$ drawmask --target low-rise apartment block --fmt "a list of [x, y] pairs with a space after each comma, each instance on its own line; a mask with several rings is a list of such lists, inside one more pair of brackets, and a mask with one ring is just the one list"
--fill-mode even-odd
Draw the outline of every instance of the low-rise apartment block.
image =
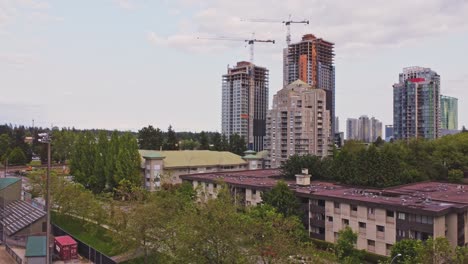
[[240, 156], [230, 152], [222, 151], [196, 150], [171, 151], [139, 150], [142, 160], [141, 166], [145, 189], [152, 191], [156, 190], [160, 186], [162, 182], [170, 183], [174, 184], [181, 183], [180, 175], [197, 173], [246, 170], [250, 170], [263, 169], [263, 163], [265, 152], [246, 151], [244, 156]]
[[[435, 182], [424, 182], [404, 185], [383, 189], [361, 188], [320, 181], [308, 181], [307, 172], [298, 175], [296, 181], [287, 181], [289, 187], [293, 190], [300, 201], [303, 212], [303, 222], [309, 231], [310, 237], [335, 243], [339, 231], [349, 225], [358, 235], [357, 248], [382, 255], [389, 255], [394, 244], [403, 239], [417, 239], [424, 240], [430, 237], [446, 237], [450, 242], [452, 246], [459, 246], [468, 245], [468, 185], [464, 185]], [[214, 198], [222, 183], [226, 183], [230, 191], [235, 197], [236, 201], [247, 206], [261, 204], [261, 193], [272, 188], [282, 176], [279, 170], [257, 170], [251, 171], [224, 172], [183, 175], [181, 179], [190, 182], [200, 190], [201, 186], [209, 191], [200, 192], [208, 198]]]

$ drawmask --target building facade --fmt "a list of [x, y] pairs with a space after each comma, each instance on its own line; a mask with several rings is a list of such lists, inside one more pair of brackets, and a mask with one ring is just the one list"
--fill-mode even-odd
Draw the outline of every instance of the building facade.
[[227, 136], [237, 134], [243, 137], [248, 144], [248, 148], [260, 152], [263, 148], [263, 142], [266, 131], [266, 113], [268, 109], [269, 83], [269, 73], [268, 69], [254, 65], [253, 63], [243, 61], [237, 63], [236, 67], [228, 68], [227, 74], [223, 75], [222, 90], [222, 133]]
[[327, 94], [326, 110], [330, 110], [330, 122], [332, 125], [331, 135], [334, 135], [335, 125], [335, 80], [334, 51], [334, 43], [316, 37], [312, 34], [307, 34], [303, 36], [301, 42], [290, 44], [286, 53], [287, 58], [284, 62], [284, 69], [285, 79], [284, 83], [289, 84], [299, 79], [317, 88], [325, 90]]
[[394, 132], [393, 125], [385, 125], [385, 141], [391, 141], [389, 140], [393, 139]]
[[441, 125], [441, 129], [452, 130], [458, 130], [458, 100], [457, 98], [441, 95], [440, 97], [440, 101]]
[[346, 136], [347, 140], [358, 140], [359, 136], [359, 124], [358, 119], [354, 118], [348, 118], [346, 122], [346, 132], [347, 130]]
[[272, 109], [268, 111], [267, 118], [267, 135], [265, 139], [265, 148], [268, 152], [267, 167], [276, 168], [278, 167], [291, 156], [296, 154], [301, 155], [310, 154], [320, 156], [328, 156], [330, 149], [330, 144], [333, 144], [333, 138], [330, 137], [331, 124], [330, 123], [330, 111], [325, 109], [326, 93], [323, 89], [316, 89], [301, 80], [297, 80], [279, 91], [274, 95]]
[[371, 137], [371, 142], [375, 142], [379, 136], [382, 140], [383, 139], [382, 134], [382, 122], [381, 122], [377, 119], [374, 117], [373, 116], [370, 120], [371, 130], [371, 134], [370, 139]]
[[358, 118], [358, 140], [365, 142], [371, 142], [371, 121], [369, 117], [364, 115]]
[[399, 83], [393, 85], [393, 115], [394, 139], [400, 139], [421, 138], [434, 139], [439, 137], [440, 121], [440, 76], [429, 68], [417, 67], [403, 68], [403, 72], [399, 76]]
[[142, 176], [145, 188], [150, 191], [154, 191], [158, 189], [162, 183], [177, 184], [181, 183], [180, 175], [198, 173], [213, 172], [264, 169], [265, 151], [257, 153], [254, 151], [247, 151], [243, 157], [230, 152], [220, 151], [198, 150], [172, 151], [139, 150], [141, 158], [141, 166]]
[[[392, 247], [396, 242], [405, 239], [414, 239], [425, 240], [431, 237], [446, 237], [452, 246], [468, 246], [468, 201], [464, 194], [468, 189], [468, 185], [453, 184], [436, 182], [423, 182], [404, 185], [383, 189], [362, 188], [354, 186], [347, 186], [329, 182], [310, 181], [310, 175], [305, 172], [296, 176], [296, 181], [287, 181], [289, 188], [293, 191], [300, 202], [303, 214], [302, 221], [309, 232], [310, 237], [334, 243], [337, 239], [339, 231], [348, 226], [358, 234], [357, 249], [363, 249], [381, 255], [390, 255]], [[220, 189], [220, 181], [225, 182], [238, 203], [247, 206], [257, 205], [262, 202], [261, 193], [269, 190], [275, 186], [281, 175], [280, 170], [257, 170], [255, 171], [241, 171], [229, 173], [216, 173], [185, 175], [181, 176], [183, 180], [191, 183], [204, 198], [216, 198], [216, 192]]]

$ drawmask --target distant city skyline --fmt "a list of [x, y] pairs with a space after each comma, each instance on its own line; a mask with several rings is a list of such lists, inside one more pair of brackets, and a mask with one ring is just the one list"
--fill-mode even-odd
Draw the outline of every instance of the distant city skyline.
[[[123, 0], [66, 2], [50, 0], [0, 1], [0, 80], [2, 91], [0, 98], [0, 123], [31, 125], [33, 118], [37, 126], [48, 127], [52, 124], [61, 127], [120, 129], [135, 131], [150, 124], [165, 130], [170, 124], [178, 131], [221, 131], [221, 81], [219, 77], [226, 72], [226, 66], [248, 59], [249, 52], [243, 43], [197, 40], [197, 36], [227, 36], [249, 38], [254, 31], [257, 38], [276, 39], [276, 45], [255, 45], [255, 64], [270, 69], [270, 107], [273, 94], [283, 88], [283, 49], [285, 45], [286, 28], [280, 23], [242, 23], [241, 18], [260, 18], [284, 20], [290, 13], [294, 18], [311, 20], [309, 25], [295, 25], [291, 27], [292, 43], [298, 42], [304, 34], [313, 34], [335, 44], [336, 115], [341, 117], [339, 126], [344, 128], [347, 117], [368, 113], [379, 117], [384, 125], [393, 124], [392, 85], [399, 80], [395, 73], [408, 66], [419, 65], [437, 70], [441, 77], [442, 94], [458, 98], [458, 129], [468, 125], [468, 77], [466, 70], [468, 62], [463, 55], [468, 44], [468, 3], [464, 1], [449, 1], [437, 0], [426, 3], [401, 1], [378, 3], [371, 1], [348, 2], [336, 1], [278, 1], [199, 1], [189, 0], [163, 1]], [[408, 17], [403, 10], [420, 10]]]

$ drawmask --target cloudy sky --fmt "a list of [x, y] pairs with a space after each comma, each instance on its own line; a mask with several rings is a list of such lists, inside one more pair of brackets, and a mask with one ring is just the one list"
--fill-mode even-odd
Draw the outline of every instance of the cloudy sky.
[[74, 1], [52, 0], [0, 0], [0, 123], [30, 124], [33, 118], [39, 126], [74, 126], [78, 128], [98, 128], [136, 130], [149, 124], [165, 129], [170, 123], [178, 130], [220, 130], [221, 104], [221, 77], [227, 66], [249, 58], [249, 50], [243, 42], [197, 40], [197, 36], [220, 36], [248, 38], [254, 33], [256, 38], [276, 39], [276, 44], [258, 43], [255, 47], [255, 62], [270, 69], [270, 98], [282, 87], [282, 49], [285, 45], [285, 27], [280, 23], [247, 23], [241, 19], [276, 19], [280, 21], [292, 14], [293, 19], [309, 19], [310, 25], [294, 25], [291, 30], [293, 42], [299, 40], [302, 34], [312, 33], [336, 44], [336, 104], [343, 131], [345, 118], [363, 115], [374, 116], [387, 124], [392, 124], [392, 84], [396, 82], [402, 68], [408, 66], [429, 67], [440, 73], [442, 94], [459, 97], [459, 125], [468, 125], [468, 0], [355, 0], [258, 0], [86, 0]]

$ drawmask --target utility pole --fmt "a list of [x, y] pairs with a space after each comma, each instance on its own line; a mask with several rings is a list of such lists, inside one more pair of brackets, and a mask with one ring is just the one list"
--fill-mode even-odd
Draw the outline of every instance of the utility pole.
[[46, 264], [51, 264], [50, 244], [51, 232], [51, 226], [50, 203], [50, 180], [51, 158], [51, 139], [49, 134], [47, 133], [40, 133], [38, 136], [40, 137], [39, 142], [43, 143], [47, 145], [47, 177], [46, 182], [47, 180], [46, 187], [46, 242]]

